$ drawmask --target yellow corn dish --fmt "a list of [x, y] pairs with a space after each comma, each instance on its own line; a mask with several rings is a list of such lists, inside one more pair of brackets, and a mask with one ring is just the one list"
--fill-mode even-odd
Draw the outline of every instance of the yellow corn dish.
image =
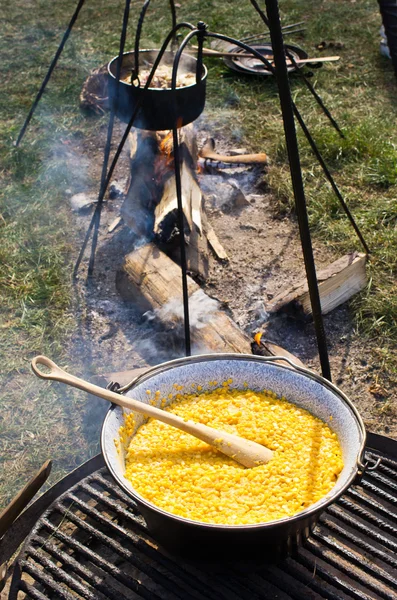
[[[305, 410], [279, 398], [270, 391], [256, 392], [249, 390], [231, 389], [229, 380], [224, 384], [209, 391], [199, 394], [200, 386], [196, 387], [194, 393], [182, 394], [179, 386], [171, 404], [166, 410], [188, 419], [258, 442], [274, 451], [273, 459], [265, 465], [247, 469], [203, 442], [179, 430], [152, 419], [140, 427], [130, 442], [126, 455], [126, 477], [141, 496], [159, 508], [179, 516], [195, 521], [214, 524], [243, 525], [267, 522], [295, 515], [320, 499], [332, 489], [343, 467], [341, 448], [336, 435], [328, 425]], [[120, 440], [127, 440], [134, 430], [134, 416], [131, 412], [120, 432]], [[152, 403], [163, 407], [166, 400], [148, 390]]]

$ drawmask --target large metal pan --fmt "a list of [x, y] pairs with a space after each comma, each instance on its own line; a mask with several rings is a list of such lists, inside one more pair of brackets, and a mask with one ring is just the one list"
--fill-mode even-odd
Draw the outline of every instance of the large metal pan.
[[[108, 469], [122, 489], [135, 500], [154, 537], [165, 546], [177, 552], [204, 555], [240, 556], [253, 555], [263, 558], [285, 555], [302, 539], [308, 536], [311, 528], [316, 522], [321, 512], [347, 489], [359, 473], [364, 470], [363, 455], [366, 435], [363, 422], [354, 406], [342, 392], [326, 380], [306, 369], [298, 367], [294, 369], [274, 362], [274, 358], [233, 354], [217, 354], [197, 356], [175, 360], [153, 368], [120, 390], [143, 402], [148, 402], [147, 389], [159, 390], [162, 398], [175, 391], [174, 383], [184, 385], [186, 390], [194, 383], [200, 383], [204, 390], [209, 389], [208, 381], [224, 381], [231, 377], [235, 387], [242, 389], [245, 381], [252, 390], [270, 389], [293, 403], [308, 410], [324, 421], [330, 423], [337, 434], [342, 447], [344, 467], [333, 489], [319, 501], [292, 517], [261, 524], [232, 526], [211, 524], [192, 521], [167, 512], [157, 507], [138, 494], [124, 477], [124, 453], [116, 450], [115, 439], [119, 439], [119, 429], [123, 422], [122, 409], [116, 406], [111, 407], [104, 421], [101, 438], [102, 450]], [[137, 415], [137, 428], [145, 420]]]
[[[236, 47], [230, 47], [228, 51], [232, 54], [237, 53], [241, 53], [241, 58], [235, 56], [231, 57], [225, 57], [224, 61], [227, 66], [236, 72], [250, 75], [271, 76], [272, 72], [260, 61], [256, 57], [248, 55], [242, 48]], [[274, 58], [272, 44], [270, 43], [260, 45], [256, 44], [250, 46], [271, 62]], [[286, 45], [286, 48], [295, 60], [298, 61], [301, 59], [307, 59], [308, 55], [304, 50], [297, 46], [290, 45]], [[288, 65], [288, 71], [292, 72], [296, 70], [293, 65]]]
[[[203, 64], [201, 81], [192, 85], [176, 88], [175, 92], [170, 89], [149, 88], [144, 91], [143, 86], [135, 85], [121, 81], [119, 85], [119, 100], [115, 104], [116, 84], [117, 56], [108, 64], [109, 82], [109, 97], [114, 106], [117, 116], [125, 122], [129, 122], [138, 101], [145, 94], [142, 105], [133, 124], [137, 128], [156, 131], [172, 129], [176, 120], [178, 127], [186, 125], [198, 118], [204, 109], [205, 100], [207, 69]], [[197, 61], [194, 57], [182, 54], [177, 72], [189, 72], [195, 74]], [[146, 65], [152, 66], [160, 50], [140, 50], [139, 55], [141, 68]], [[135, 52], [128, 52], [123, 55], [121, 78], [135, 68]], [[170, 50], [164, 53], [161, 63], [172, 67], [175, 55]]]

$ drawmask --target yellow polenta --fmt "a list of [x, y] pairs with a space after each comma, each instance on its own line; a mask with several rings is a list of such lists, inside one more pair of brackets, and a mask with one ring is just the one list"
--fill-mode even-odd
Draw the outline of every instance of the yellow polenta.
[[[342, 454], [336, 434], [323, 422], [305, 410], [277, 397], [270, 391], [256, 392], [249, 390], [232, 389], [227, 381], [222, 386], [205, 393], [177, 394], [167, 410], [180, 416], [260, 443], [274, 451], [274, 456], [268, 464], [247, 469], [203, 442], [174, 428], [152, 419], [140, 427], [132, 439], [127, 451], [125, 476], [140, 495], [161, 509], [191, 520], [209, 523], [236, 525], [262, 523], [294, 515], [320, 499], [332, 489], [343, 467]], [[134, 414], [129, 414], [121, 431], [121, 439], [127, 439], [134, 429]], [[161, 400], [156, 392], [152, 403], [160, 404]]]

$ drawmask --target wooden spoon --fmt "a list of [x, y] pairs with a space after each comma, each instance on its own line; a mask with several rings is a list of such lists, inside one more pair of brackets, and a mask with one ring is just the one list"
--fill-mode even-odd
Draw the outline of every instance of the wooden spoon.
[[[217, 57], [240, 58], [254, 57], [254, 55], [245, 51], [243, 52], [237, 52], [219, 51], [211, 49], [203, 48], [203, 56], [213, 57]], [[302, 59], [296, 59], [295, 61], [297, 65], [309, 63], [328, 62], [332, 62], [340, 60], [340, 56], [326, 56], [324, 57], [317, 57]], [[264, 56], [267, 60], [273, 64], [273, 58], [265, 55]], [[287, 58], [287, 65], [291, 65], [291, 61]], [[193, 49], [198, 49], [198, 46], [192, 46]], [[264, 63], [260, 62], [258, 58], [258, 60], [262, 66]]]
[[[191, 421], [184, 421], [181, 417], [152, 406], [105, 389], [69, 374], [56, 365], [53, 361], [44, 356], [37, 356], [32, 361], [31, 365], [34, 372], [40, 378], [62, 382], [102, 398], [120, 406], [156, 419], [192, 435], [214, 447], [218, 450], [246, 467], [253, 467], [266, 463], [272, 458], [273, 452], [267, 448], [255, 442], [250, 441], [235, 435], [209, 427], [203, 424], [198, 424]], [[39, 369], [37, 365], [43, 365], [51, 371], [47, 373]]]

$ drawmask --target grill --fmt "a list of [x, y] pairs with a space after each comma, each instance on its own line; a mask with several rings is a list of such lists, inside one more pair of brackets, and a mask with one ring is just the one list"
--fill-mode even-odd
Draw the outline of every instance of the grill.
[[158, 546], [148, 533], [146, 526], [133, 501], [122, 492], [103, 467], [87, 475], [83, 471], [81, 480], [55, 499], [39, 519], [25, 542], [16, 564], [8, 600], [20, 598], [73, 600], [77, 598], [101, 600], [161, 599], [170, 600], [250, 600], [263, 599], [296, 600], [328, 599], [337, 600], [396, 600], [397, 593], [397, 442], [369, 433], [366, 457], [372, 465], [380, 456], [383, 460], [376, 471], [366, 473], [362, 479], [324, 513], [309, 539], [289, 557], [275, 564], [246, 563], [242, 556], [233, 564], [207, 564], [187, 561], [171, 555]]

